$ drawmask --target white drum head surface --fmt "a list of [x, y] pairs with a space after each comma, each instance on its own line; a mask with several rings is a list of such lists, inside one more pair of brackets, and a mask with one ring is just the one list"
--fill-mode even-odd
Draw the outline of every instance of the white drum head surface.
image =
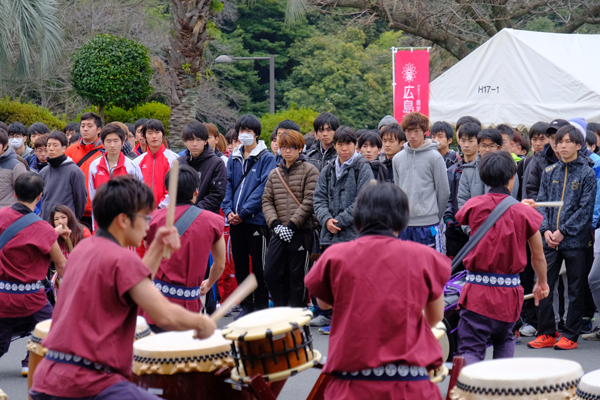
[[577, 391], [578, 396], [584, 399], [591, 398], [600, 397], [600, 370], [596, 370], [584, 375], [579, 384]]

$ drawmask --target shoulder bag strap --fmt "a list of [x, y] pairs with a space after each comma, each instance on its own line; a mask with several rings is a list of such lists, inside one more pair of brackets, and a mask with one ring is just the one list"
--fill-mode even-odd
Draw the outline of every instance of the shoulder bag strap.
[[199, 207], [192, 205], [182, 214], [174, 224], [174, 226], [178, 232], [180, 237], [185, 233], [193, 221], [200, 215], [202, 211]]
[[463, 260], [466, 255], [470, 252], [495, 224], [499, 219], [511, 206], [520, 203], [510, 195], [509, 195], [496, 206], [488, 216], [484, 222], [473, 236], [469, 240], [452, 261], [452, 271], [454, 271]]
[[276, 168], [275, 171], [283, 185], [287, 191], [298, 205], [299, 206], [301, 206], [301, 203], [293, 193], [289, 187], [285, 182], [281, 173], [279, 170], [279, 168]]
[[100, 149], [102, 148], [97, 148], [95, 149], [94, 149], [89, 152], [76, 163], [78, 167], [82, 168], [81, 167], [87, 160], [95, 155], [102, 150]]
[[5, 229], [0, 236], [0, 250], [16, 235], [22, 230], [26, 228], [34, 223], [38, 221], [42, 221], [42, 219], [32, 212], [25, 215], [21, 217], [14, 222]]

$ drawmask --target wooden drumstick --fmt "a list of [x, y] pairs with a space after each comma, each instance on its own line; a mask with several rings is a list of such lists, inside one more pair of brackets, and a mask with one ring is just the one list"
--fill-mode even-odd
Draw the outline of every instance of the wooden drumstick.
[[564, 202], [562, 201], [551, 201], [547, 202], [537, 202], [536, 205], [538, 207], [560, 207], [564, 205]]
[[[73, 248], [72, 240], [71, 242], [70, 236], [67, 236], [65, 240], [68, 248], [69, 252], [72, 252]], [[65, 230], [66, 228], [66, 227], [64, 223], [61, 223], [62, 226]]]
[[[169, 228], [173, 226], [174, 222], [175, 210], [177, 199], [178, 182], [179, 168], [179, 161], [175, 160], [172, 164], [169, 173], [169, 186], [168, 191], [169, 199], [169, 203], [167, 207], [166, 223], [165, 226]], [[164, 247], [163, 254], [163, 258], [170, 259], [171, 255], [171, 247], [168, 245]]]
[[534, 294], [533, 293], [529, 293], [531, 294], [528, 294], [524, 296], [524, 300], [534, 299], [532, 298], [534, 298]]
[[210, 317], [215, 323], [219, 320], [237, 304], [239, 303], [251, 294], [257, 287], [257, 281], [255, 276], [253, 273], [249, 275], [227, 299]]

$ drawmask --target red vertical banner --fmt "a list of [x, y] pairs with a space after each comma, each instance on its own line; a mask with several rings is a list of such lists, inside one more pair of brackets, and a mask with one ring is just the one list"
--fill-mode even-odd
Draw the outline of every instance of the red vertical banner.
[[400, 50], [394, 49], [394, 117], [400, 122], [404, 115], [411, 112], [420, 112], [429, 117], [429, 52], [427, 49], [421, 50]]

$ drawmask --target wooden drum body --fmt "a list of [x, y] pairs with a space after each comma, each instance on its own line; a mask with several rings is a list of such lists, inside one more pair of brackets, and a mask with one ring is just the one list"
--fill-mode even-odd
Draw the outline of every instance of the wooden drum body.
[[48, 350], [41, 345], [42, 340], [46, 338], [49, 332], [52, 320], [48, 319], [40, 322], [35, 326], [34, 332], [26, 345], [29, 352], [29, 359], [28, 366], [29, 370], [28, 375], [28, 392], [32, 386], [34, 373], [37, 366], [46, 354]]
[[576, 362], [567, 360], [546, 358], [510, 358], [485, 361], [470, 365], [462, 369], [458, 378], [457, 385], [451, 390], [449, 395], [451, 400], [517, 400], [572, 400], [583, 373], [581, 366]]
[[244, 400], [253, 398], [249, 393], [236, 390], [231, 385], [226, 383], [227, 373], [222, 377], [214, 373], [224, 367], [229, 368], [233, 367], [233, 360], [229, 355], [231, 342], [223, 338], [218, 329], [210, 339], [198, 340], [193, 338], [194, 330], [182, 332], [168, 332], [146, 337], [134, 342], [134, 356], [132, 382], [151, 393], [168, 400], [216, 400], [221, 399]]
[[313, 315], [311, 311], [299, 308], [276, 307], [255, 312], [243, 317], [224, 328], [222, 332], [225, 338], [236, 341], [231, 346], [231, 353], [235, 361], [235, 368], [232, 372], [231, 378], [239, 382], [247, 382], [256, 374], [261, 375], [266, 382], [273, 382], [283, 380], [318, 364], [322, 357], [320, 353], [313, 349], [312, 338], [308, 324]]

